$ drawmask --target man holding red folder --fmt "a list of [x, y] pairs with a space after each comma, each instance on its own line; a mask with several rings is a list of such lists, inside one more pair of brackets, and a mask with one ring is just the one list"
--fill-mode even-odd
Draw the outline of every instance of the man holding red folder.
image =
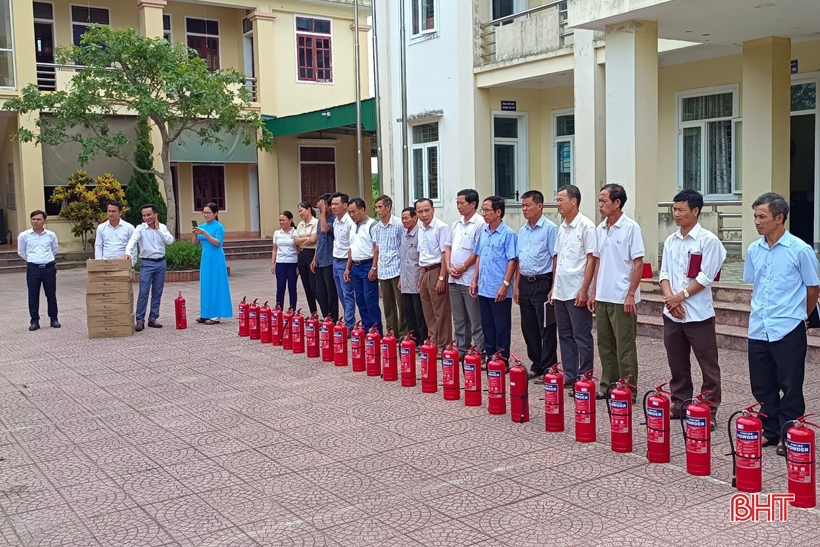
[[659, 280], [665, 297], [665, 308], [663, 312], [665, 345], [672, 378], [670, 384], [672, 395], [672, 417], [681, 418], [683, 402], [693, 396], [690, 355], [693, 349], [702, 372], [703, 380], [701, 391], [707, 391], [712, 413], [711, 428], [715, 430], [715, 418], [721, 399], [721, 381], [715, 327], [715, 314], [713, 306], [711, 285], [719, 276], [722, 265], [726, 257], [726, 250], [716, 235], [702, 227], [698, 221], [703, 205], [703, 198], [696, 190], [686, 189], [674, 196], [673, 216], [678, 230], [667, 238], [664, 244]]

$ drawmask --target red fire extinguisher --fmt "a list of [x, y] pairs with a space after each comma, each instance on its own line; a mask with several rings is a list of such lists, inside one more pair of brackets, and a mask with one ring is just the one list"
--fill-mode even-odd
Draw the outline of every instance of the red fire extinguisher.
[[381, 341], [381, 348], [383, 368], [382, 375], [384, 381], [394, 381], [398, 380], [397, 340], [394, 335], [392, 329], [388, 327], [386, 335]]
[[588, 371], [577, 378], [574, 386], [575, 410], [575, 437], [577, 442], [595, 442], [597, 434], [596, 411], [596, 383], [599, 379], [592, 376], [592, 371]]
[[340, 318], [333, 330], [333, 344], [334, 362], [336, 366], [348, 366], [348, 333], [346, 324], [344, 318]]
[[510, 397], [510, 409], [512, 421], [518, 423], [524, 423], [529, 421], [530, 417], [528, 395], [528, 372], [519, 359], [516, 354], [511, 352], [511, 356], [515, 365], [510, 368], [509, 373]]
[[271, 343], [275, 346], [282, 346], [283, 324], [283, 312], [278, 304], [277, 304], [271, 313]]
[[622, 453], [632, 452], [633, 445], [632, 438], [632, 392], [630, 388], [636, 387], [626, 381], [633, 376], [629, 375], [609, 385], [606, 392], [607, 411], [610, 419], [611, 435], [611, 448], [613, 452]]
[[317, 358], [320, 356], [319, 335], [319, 328], [320, 330], [318, 314], [314, 311], [306, 322], [306, 332], [305, 336], [307, 355], [308, 358]]
[[557, 362], [544, 376], [545, 425], [546, 432], [563, 432], [565, 427], [564, 410], [564, 372], [561, 367], [561, 362]]
[[647, 460], [652, 463], [670, 463], [670, 398], [672, 393], [663, 389], [668, 383], [664, 383], [654, 389], [646, 392], [643, 399], [643, 404], [645, 423], [647, 430]]
[[437, 381], [437, 347], [429, 337], [421, 347], [421, 380], [423, 393], [436, 393], [438, 388]]
[[365, 333], [361, 321], [357, 321], [351, 332], [351, 352], [352, 370], [355, 372], [363, 372], [366, 370], [365, 359], [365, 350], [364, 343]]
[[497, 415], [501, 415], [506, 413], [506, 371], [507, 365], [506, 360], [502, 354], [502, 350], [499, 350], [492, 358], [487, 365], [488, 389], [488, 409], [490, 414]]
[[334, 362], [334, 349], [332, 341], [333, 333], [335, 326], [331, 316], [329, 314], [322, 323], [320, 327], [320, 334], [319, 336], [322, 362]]
[[454, 346], [456, 342], [452, 340], [442, 351], [442, 368], [443, 394], [444, 400], [460, 400], [460, 378], [459, 371], [460, 361], [458, 348]]
[[300, 354], [305, 353], [305, 329], [304, 317], [301, 313], [301, 308], [296, 311], [291, 320], [291, 336], [292, 350], [294, 354]]
[[401, 374], [401, 383], [402, 387], [414, 387], [416, 384], [416, 343], [411, 330], [404, 338], [401, 343], [400, 348]]
[[288, 350], [292, 350], [292, 338], [291, 325], [294, 314], [294, 310], [292, 308], [288, 308], [287, 312], [283, 313], [282, 330], [282, 345], [283, 349]]
[[242, 300], [238, 306], [239, 332], [239, 337], [245, 337], [249, 336], [249, 331], [247, 317], [248, 319], [248, 311], [249, 305], [245, 296]]
[[186, 302], [182, 295], [180, 290], [178, 296], [174, 301], [175, 307], [175, 321], [177, 330], [182, 330], [187, 329], [187, 317]]
[[365, 338], [365, 350], [366, 372], [367, 376], [381, 376], [380, 345], [381, 337], [375, 324], [370, 329]]
[[[754, 409], [763, 403], [757, 403], [734, 413], [730, 417], [728, 423], [729, 439], [733, 461], [732, 486], [743, 492], [756, 493], [762, 490], [762, 423], [758, 416], [767, 417], [762, 413]], [[732, 422], [735, 416], [739, 416], [736, 422], [736, 435], [732, 435]]]
[[706, 391], [684, 402], [682, 410], [685, 410], [685, 422], [681, 419], [681, 426], [686, 445], [687, 472], [696, 476], [708, 476], [711, 472], [711, 409], [705, 396], [710, 391]]
[[475, 344], [465, 356], [463, 368], [464, 376], [465, 406], [481, 406], [482, 402], [481, 360], [482, 361], [481, 353], [476, 350]]
[[250, 337], [251, 340], [260, 340], [259, 320], [259, 313], [260, 309], [257, 303], [258, 299], [254, 299], [249, 308], [248, 320]]
[[806, 421], [805, 419], [815, 414], [809, 414], [784, 424], [785, 435], [780, 435], [786, 444], [786, 453], [788, 480], [788, 492], [795, 495], [795, 499], [789, 503], [795, 507], [806, 508], [812, 508], [816, 506], [816, 474], [815, 451], [815, 432], [809, 427], [820, 428], [817, 424]]
[[268, 301], [266, 301], [261, 308], [260, 306], [259, 317], [260, 341], [264, 344], [271, 344], [271, 310], [268, 305]]

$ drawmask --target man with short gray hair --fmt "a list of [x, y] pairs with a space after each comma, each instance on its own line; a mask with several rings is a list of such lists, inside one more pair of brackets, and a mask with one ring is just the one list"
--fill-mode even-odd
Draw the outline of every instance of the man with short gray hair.
[[377, 273], [382, 295], [385, 317], [388, 327], [392, 329], [396, 337], [403, 337], [407, 331], [402, 293], [399, 287], [401, 268], [400, 250], [402, 237], [404, 230], [400, 219], [392, 214], [393, 201], [388, 195], [380, 195], [375, 202], [375, 209], [379, 219], [376, 223], [374, 230], [374, 241], [376, 245], [376, 261], [373, 266]]

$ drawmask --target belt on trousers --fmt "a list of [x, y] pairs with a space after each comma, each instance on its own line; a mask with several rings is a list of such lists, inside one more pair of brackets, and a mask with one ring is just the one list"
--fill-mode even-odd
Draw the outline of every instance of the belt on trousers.
[[354, 260], [352, 261], [353, 265], [358, 266], [360, 266], [368, 263], [372, 263], [373, 259], [374, 258], [369, 258], [364, 260], [358, 261]]
[[142, 261], [156, 262], [160, 262], [165, 261], [165, 257], [160, 257], [162, 258], [141, 258]]
[[540, 280], [548, 280], [552, 278], [551, 272], [546, 274], [541, 274], [530, 276], [521, 274], [521, 279], [530, 282], [534, 282]]
[[442, 263], [438, 263], [433, 265], [423, 267], [419, 267], [421, 271], [428, 272], [435, 269], [440, 269]]
[[45, 264], [41, 264], [29, 262], [27, 264], [38, 268], [43, 269], [55, 264], [54, 260], [51, 262]]

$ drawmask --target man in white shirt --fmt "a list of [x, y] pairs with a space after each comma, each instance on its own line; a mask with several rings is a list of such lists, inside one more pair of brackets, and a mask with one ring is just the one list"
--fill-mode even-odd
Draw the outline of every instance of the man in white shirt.
[[350, 244], [344, 277], [345, 284], [352, 285], [355, 298], [363, 325], [367, 329], [375, 325], [380, 333], [382, 333], [381, 311], [379, 307], [379, 288], [376, 268], [374, 266], [374, 257], [377, 262], [374, 236], [375, 220], [366, 214], [366, 203], [360, 198], [354, 198], [350, 203], [348, 208], [350, 217], [354, 224], [350, 234]]
[[51, 231], [44, 228], [47, 215], [44, 211], [37, 210], [30, 213], [30, 222], [32, 227], [18, 235], [18, 255], [27, 262], [26, 278], [28, 291], [28, 300], [30, 316], [30, 324], [29, 331], [35, 331], [39, 329], [39, 301], [41, 284], [46, 295], [48, 312], [51, 328], [58, 328], [62, 327], [58, 321], [58, 307], [56, 297], [56, 269], [55, 260], [58, 249], [58, 240], [56, 235]]
[[484, 338], [481, 319], [481, 308], [478, 298], [474, 298], [469, 294], [471, 284], [475, 276], [475, 266], [476, 256], [474, 252], [481, 230], [486, 223], [483, 217], [477, 211], [479, 204], [479, 193], [473, 189], [463, 189], [457, 193], [457, 207], [461, 217], [451, 225], [452, 239], [447, 245], [444, 259], [450, 279], [449, 292], [455, 335], [462, 360], [474, 343], [479, 353], [484, 351]]
[[444, 257], [447, 245], [451, 240], [451, 231], [448, 225], [436, 217], [432, 201], [428, 198], [421, 198], [414, 203], [419, 221], [418, 237], [420, 274], [418, 287], [421, 297], [424, 316], [432, 342], [440, 347], [452, 341], [452, 331], [451, 308], [447, 282], [448, 274]]
[[[610, 384], [631, 374], [631, 383], [638, 386], [638, 369], [636, 344], [637, 328], [637, 305], [640, 301], [640, 282], [645, 252], [640, 226], [621, 211], [627, 200], [625, 189], [620, 184], [606, 184], [599, 193], [599, 211], [604, 219], [596, 230], [596, 248], [593, 254], [597, 259], [592, 292], [587, 304], [589, 310], [595, 312], [598, 338], [598, 349], [602, 367], [601, 383], [596, 399], [604, 399], [606, 390]], [[633, 388], [633, 404], [636, 398], [637, 388]]]
[[593, 369], [594, 359], [594, 346], [592, 332], [593, 313], [586, 307], [595, 267], [595, 223], [579, 211], [581, 196], [580, 191], [575, 185], [565, 185], [559, 189], [556, 199], [558, 212], [565, 218], [558, 229], [555, 247], [554, 282], [550, 294], [550, 302], [554, 304], [566, 388], [571, 389], [576, 377]]
[[664, 322], [664, 340], [671, 374], [670, 389], [672, 393], [671, 415], [676, 418], [682, 417], [683, 403], [693, 396], [690, 355], [693, 349], [701, 370], [703, 379], [701, 392], [709, 391], [708, 397], [712, 413], [711, 426], [713, 431], [716, 425], [715, 417], [721, 401], [721, 378], [715, 328], [715, 314], [713, 306], [711, 286], [718, 274], [726, 257], [726, 251], [718, 237], [701, 226], [698, 221], [703, 205], [703, 198], [696, 190], [686, 189], [674, 196], [673, 217], [679, 229], [668, 237], [664, 244], [659, 281], [665, 297]]
[[107, 211], [108, 220], [99, 225], [96, 232], [95, 243], [95, 259], [119, 259], [124, 256], [126, 247], [135, 229], [133, 225], [121, 218], [122, 212], [122, 203], [113, 200], [108, 202], [106, 209]]
[[140, 269], [140, 280], [139, 295], [137, 305], [135, 331], [142, 331], [145, 327], [145, 317], [149, 294], [151, 295], [151, 305], [148, 326], [154, 328], [163, 328], [158, 320], [161, 301], [164, 285], [166, 269], [165, 254], [165, 246], [174, 242], [174, 236], [170, 233], [165, 225], [159, 222], [156, 207], [152, 204], [145, 204], [141, 210], [142, 218], [144, 222], [137, 227], [131, 237], [126, 247], [124, 259], [131, 260], [134, 254], [134, 247], [138, 245], [141, 264]]
[[345, 281], [344, 276], [347, 264], [350, 246], [350, 233], [354, 224], [348, 213], [349, 197], [346, 193], [337, 192], [331, 196], [331, 209], [335, 217], [332, 228], [334, 236], [333, 243], [333, 272], [337, 293], [342, 302], [345, 322], [350, 329], [355, 322], [355, 301], [353, 284]]

